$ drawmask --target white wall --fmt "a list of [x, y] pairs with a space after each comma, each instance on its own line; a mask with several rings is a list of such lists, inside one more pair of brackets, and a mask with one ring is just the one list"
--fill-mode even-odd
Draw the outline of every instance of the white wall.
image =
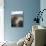
[[3, 6], [4, 6], [3, 0], [0, 0], [0, 42], [4, 41], [4, 10]]

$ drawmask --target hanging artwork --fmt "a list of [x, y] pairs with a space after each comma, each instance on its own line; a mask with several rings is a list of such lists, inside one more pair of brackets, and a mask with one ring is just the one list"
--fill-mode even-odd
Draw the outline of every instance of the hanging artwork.
[[24, 20], [23, 11], [14, 11], [16, 12], [12, 12], [11, 15], [11, 27], [23, 27]]

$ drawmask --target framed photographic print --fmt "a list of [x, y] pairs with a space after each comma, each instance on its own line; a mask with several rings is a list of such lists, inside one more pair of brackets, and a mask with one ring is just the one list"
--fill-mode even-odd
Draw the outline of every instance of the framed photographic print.
[[23, 27], [24, 20], [23, 11], [13, 11], [11, 14], [11, 27]]

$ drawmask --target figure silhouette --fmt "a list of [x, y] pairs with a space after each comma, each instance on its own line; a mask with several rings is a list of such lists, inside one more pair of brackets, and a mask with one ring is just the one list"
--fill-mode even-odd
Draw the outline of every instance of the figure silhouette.
[[36, 21], [36, 23], [40, 23], [40, 18], [37, 16], [38, 17], [34, 18], [34, 21]]

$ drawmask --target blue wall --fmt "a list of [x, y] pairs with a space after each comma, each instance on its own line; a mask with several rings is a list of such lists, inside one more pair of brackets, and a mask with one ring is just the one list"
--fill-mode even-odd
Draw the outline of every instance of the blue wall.
[[[42, 18], [43, 16], [43, 21], [44, 22], [40, 21], [40, 25], [45, 26], [46, 28], [46, 10], [43, 12]], [[41, 10], [46, 9], [46, 4], [46, 0], [41, 0], [40, 3], [40, 10], [43, 11]]]
[[[34, 17], [36, 17], [35, 11], [36, 12], [39, 8], [40, 10], [40, 0], [4, 0], [5, 3], [4, 6], [5, 4], [4, 9], [4, 16], [5, 14], [4, 18], [5, 22], [4, 20], [4, 27], [5, 25], [4, 29], [5, 33], [4, 31], [5, 39], [5, 40], [10, 41], [17, 41], [21, 38], [25, 36], [31, 29], [32, 25], [32, 21]], [[24, 11], [24, 16], [23, 14], [24, 18], [24, 27], [22, 28], [15, 28], [17, 27], [13, 28], [11, 26], [11, 11], [15, 11], [18, 10]]]
[[[40, 10], [46, 9], [46, 0], [41, 0], [40, 3]], [[40, 25], [41, 25], [46, 27], [46, 11], [45, 11], [42, 16], [44, 20], [43, 23], [41, 20]], [[46, 40], [46, 36], [45, 34], [45, 38]], [[46, 45], [46, 41], [45, 39], [45, 43]]]

